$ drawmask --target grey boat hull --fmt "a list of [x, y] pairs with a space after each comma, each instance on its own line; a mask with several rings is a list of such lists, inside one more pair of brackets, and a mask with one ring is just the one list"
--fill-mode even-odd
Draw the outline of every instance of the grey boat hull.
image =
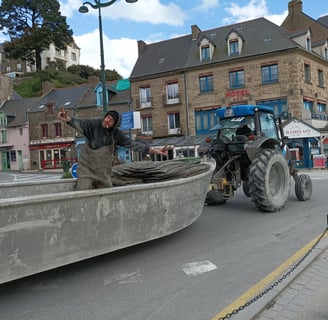
[[74, 181], [63, 179], [58, 181], [25, 183], [10, 183], [0, 185], [0, 283], [3, 283], [100, 255], [169, 235], [190, 225], [200, 217], [212, 174], [212, 167], [208, 171], [191, 177], [161, 182], [82, 191], [73, 191]]

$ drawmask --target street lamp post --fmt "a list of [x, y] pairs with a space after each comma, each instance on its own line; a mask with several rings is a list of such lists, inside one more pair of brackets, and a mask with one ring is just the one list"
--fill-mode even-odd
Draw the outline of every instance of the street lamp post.
[[[102, 23], [101, 8], [110, 6], [110, 5], [114, 4], [117, 0], [113, 0], [106, 2], [102, 3], [101, 0], [94, 0], [94, 4], [88, 1], [84, 2], [82, 6], [78, 9], [80, 13], [85, 13], [89, 12], [87, 5], [88, 5], [94, 9], [98, 9], [99, 29], [100, 44], [101, 70], [102, 95], [103, 110], [104, 116], [107, 112], [107, 106], [108, 108], [106, 89], [106, 74], [105, 70], [104, 53], [103, 36]], [[128, 3], [133, 3], [139, 1], [137, 0], [124, 0]]]

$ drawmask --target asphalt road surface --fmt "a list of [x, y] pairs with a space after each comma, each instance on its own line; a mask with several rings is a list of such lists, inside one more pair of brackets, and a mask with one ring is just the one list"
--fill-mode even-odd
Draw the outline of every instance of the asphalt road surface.
[[287, 205], [282, 211], [275, 213], [262, 213], [256, 210], [248, 198], [238, 191], [233, 200], [222, 206], [212, 207], [205, 207], [202, 215], [193, 225], [173, 235], [157, 240], [15, 281], [0, 285], [0, 320], [162, 320], [210, 320], [229, 304], [285, 261], [297, 251], [324, 231], [327, 223], [327, 191], [328, 176], [326, 171], [311, 173], [313, 184], [313, 194], [310, 201], [301, 202], [296, 199], [293, 187]]
[[57, 179], [62, 177], [64, 173], [57, 173], [59, 172], [53, 173], [47, 173], [27, 172], [17, 172], [7, 171], [9, 172], [4, 171], [0, 171], [0, 183], [14, 182], [25, 181], [31, 181], [48, 180]]

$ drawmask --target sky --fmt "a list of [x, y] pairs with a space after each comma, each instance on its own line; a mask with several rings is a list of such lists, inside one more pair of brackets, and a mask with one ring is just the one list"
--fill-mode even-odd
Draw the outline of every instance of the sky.
[[[138, 57], [137, 40], [143, 40], [146, 44], [166, 40], [191, 33], [191, 26], [196, 25], [202, 30], [207, 30], [260, 17], [264, 17], [276, 24], [280, 25], [287, 15], [289, 0], [237, 0], [233, 1], [223, 0], [139, 0], [134, 3], [128, 3], [124, 0], [112, 0], [112, 4], [101, 9], [103, 33], [105, 65], [106, 69], [114, 69], [124, 78], [128, 78]], [[96, 69], [100, 69], [100, 52], [99, 29], [98, 10], [88, 6], [90, 12], [83, 14], [78, 11], [84, 0], [59, 0], [61, 14], [66, 17], [68, 26], [73, 30], [73, 38], [80, 49], [80, 64], [92, 66]], [[322, 16], [328, 15], [328, 0], [303, 0], [303, 12], [312, 18], [317, 19]], [[88, 0], [91, 4], [111, 2], [109, 0]], [[0, 34], [0, 43], [6, 40]]]

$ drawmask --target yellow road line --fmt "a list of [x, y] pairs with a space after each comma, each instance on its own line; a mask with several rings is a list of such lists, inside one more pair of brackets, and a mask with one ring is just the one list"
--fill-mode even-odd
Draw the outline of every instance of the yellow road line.
[[[294, 264], [306, 254], [316, 242], [320, 236], [318, 236], [294, 254], [287, 260], [280, 265], [276, 269], [245, 292], [229, 305], [223, 310], [213, 317], [212, 320], [216, 320], [223, 317], [228, 314], [229, 314], [243, 305], [247, 302], [266, 288], [270, 284], [276, 280], [281, 274]], [[326, 234], [324, 238], [328, 235]]]

